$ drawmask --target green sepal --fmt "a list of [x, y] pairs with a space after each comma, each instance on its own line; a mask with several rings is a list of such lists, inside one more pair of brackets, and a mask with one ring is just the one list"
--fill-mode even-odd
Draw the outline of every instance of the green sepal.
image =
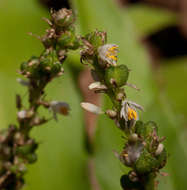
[[[112, 87], [116, 85], [119, 87], [124, 86], [126, 83], [128, 79], [129, 74], [129, 70], [128, 70], [127, 66], [123, 65], [120, 65], [116, 66], [112, 66], [106, 69], [105, 74], [105, 80], [106, 84], [110, 87]], [[112, 84], [111, 80], [114, 80], [115, 84]]]
[[38, 144], [34, 143], [32, 144], [28, 144], [21, 146], [17, 147], [16, 150], [16, 154], [26, 155], [35, 151], [38, 146]]
[[152, 156], [154, 155], [152, 155], [144, 148], [140, 156], [136, 161], [134, 167], [135, 171], [140, 174], [144, 174], [149, 173], [153, 171], [158, 167], [158, 163], [157, 159]]
[[33, 163], [37, 161], [37, 155], [34, 153], [30, 154], [29, 154], [24, 157], [28, 162], [29, 163]]
[[158, 128], [155, 122], [151, 121], [149, 121], [146, 123], [145, 124], [141, 121], [137, 121], [135, 127], [135, 133], [136, 133], [140, 136], [144, 138], [148, 137], [155, 129], [156, 131], [157, 132], [158, 132]]
[[80, 42], [76, 35], [75, 34], [74, 30], [68, 30], [70, 31], [66, 31], [61, 34], [60, 38], [58, 38], [57, 45], [58, 47], [56, 48], [63, 49], [70, 49], [75, 50], [79, 48], [80, 46]]
[[98, 31], [97, 30], [95, 31], [90, 33], [85, 36], [84, 39], [85, 39], [93, 46], [96, 51], [98, 47], [104, 45], [106, 41], [106, 34], [104, 32]]
[[166, 164], [167, 160], [167, 152], [165, 148], [164, 148], [162, 152], [157, 156], [156, 157], [156, 158], [158, 162], [158, 167], [159, 169], [163, 168]]

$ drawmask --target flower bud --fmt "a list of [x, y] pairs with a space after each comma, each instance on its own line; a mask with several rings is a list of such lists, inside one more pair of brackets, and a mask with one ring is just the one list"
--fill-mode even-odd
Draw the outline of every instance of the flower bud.
[[16, 154], [26, 155], [27, 154], [34, 152], [38, 146], [39, 145], [33, 142], [32, 144], [26, 144], [22, 146], [18, 146], [16, 149]]
[[81, 107], [85, 109], [87, 111], [91, 112], [92, 113], [99, 114], [103, 114], [103, 112], [100, 107], [97, 106], [93, 104], [85, 102], [82, 102], [81, 105]]
[[125, 97], [125, 96], [124, 92], [119, 92], [116, 97], [117, 100], [120, 101]]
[[164, 147], [162, 151], [159, 155], [156, 156], [158, 163], [158, 168], [160, 169], [164, 167], [167, 161], [167, 153]]
[[153, 171], [157, 168], [158, 164], [157, 160], [144, 148], [142, 152], [139, 157], [135, 163], [134, 168], [135, 166], [135, 170], [138, 172], [136, 173], [143, 174], [149, 173]]
[[52, 21], [56, 26], [60, 28], [64, 28], [68, 27], [74, 23], [75, 19], [74, 14], [73, 16], [72, 10], [69, 10], [65, 8], [61, 9], [59, 11], [53, 12], [51, 16], [52, 16]]
[[90, 33], [85, 36], [85, 39], [93, 46], [95, 50], [100, 46], [104, 45], [104, 44], [106, 41], [106, 34], [105, 32], [97, 31], [98, 30], [95, 31]]
[[157, 132], [158, 127], [157, 127], [156, 123], [152, 121], [148, 121], [148, 122], [144, 124], [142, 121], [138, 121], [135, 126], [135, 130], [137, 134], [145, 138], [153, 133], [154, 130]]
[[120, 65], [115, 67], [110, 67], [106, 69], [105, 76], [105, 80], [108, 86], [112, 87], [115, 86], [120, 87], [126, 84], [126, 83], [128, 79], [129, 72], [127, 67], [124, 65]]
[[26, 111], [28, 110], [22, 110], [18, 112], [17, 115], [19, 120], [21, 120], [32, 117], [33, 113], [33, 111], [32, 110]]
[[129, 143], [133, 143], [137, 142], [138, 138], [138, 135], [135, 133], [134, 133], [130, 135], [128, 139]]
[[37, 155], [34, 153], [30, 154], [29, 154], [25, 156], [25, 158], [29, 163], [33, 163], [37, 161]]
[[58, 37], [57, 45], [58, 45], [60, 49], [69, 49], [76, 50], [80, 45], [79, 40], [76, 36], [74, 32], [75, 31], [66, 31], [62, 33], [60, 37], [59, 39]]
[[164, 149], [164, 145], [160, 143], [157, 148], [155, 152], [155, 155], [160, 155]]
[[106, 113], [111, 119], [113, 119], [117, 116], [117, 112], [113, 110], [107, 110]]
[[92, 83], [88, 86], [89, 90], [106, 90], [107, 88], [104, 84], [100, 84], [102, 83], [98, 81], [99, 82], [96, 82]]
[[32, 74], [36, 72], [36, 69], [39, 63], [40, 62], [38, 57], [34, 56], [30, 58], [28, 62], [23, 62], [20, 67], [20, 70], [23, 75], [27, 75]]

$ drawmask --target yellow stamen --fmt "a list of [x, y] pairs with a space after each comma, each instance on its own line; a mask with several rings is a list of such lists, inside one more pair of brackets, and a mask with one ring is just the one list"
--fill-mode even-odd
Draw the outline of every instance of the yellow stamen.
[[108, 51], [115, 51], [117, 48], [117, 46], [114, 46], [110, 48], [109, 47]]
[[124, 153], [123, 156], [126, 157], [128, 156], [128, 153]]
[[137, 120], [137, 112], [133, 109], [129, 107], [128, 108], [128, 120], [134, 120], [132, 119]]
[[62, 106], [59, 111], [62, 115], [68, 115], [69, 113], [69, 111], [67, 107], [64, 107]]
[[113, 55], [111, 55], [107, 56], [115, 61], [117, 61], [117, 57]]

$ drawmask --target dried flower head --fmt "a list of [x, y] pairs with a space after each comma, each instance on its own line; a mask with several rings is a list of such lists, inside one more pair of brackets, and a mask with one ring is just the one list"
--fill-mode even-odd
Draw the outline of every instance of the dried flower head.
[[99, 63], [104, 66], [112, 65], [115, 66], [117, 62], [117, 58], [118, 46], [114, 44], [105, 44], [107, 45], [100, 46], [98, 49], [98, 57], [100, 62]]
[[54, 111], [53, 112], [53, 116], [56, 121], [57, 119], [57, 113], [62, 114], [60, 115], [65, 115], [65, 116], [69, 114], [70, 109], [69, 104], [65, 103], [67, 102], [56, 101], [52, 101], [50, 104], [50, 110]]
[[128, 145], [123, 151], [121, 154], [120, 159], [120, 160], [128, 166], [132, 166], [140, 156], [141, 153], [144, 146], [142, 146], [144, 145], [140, 143], [138, 144]]

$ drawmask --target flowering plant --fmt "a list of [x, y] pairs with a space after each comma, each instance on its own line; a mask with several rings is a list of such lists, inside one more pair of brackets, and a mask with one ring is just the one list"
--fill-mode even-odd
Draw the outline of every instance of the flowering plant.
[[38, 37], [44, 46], [44, 50], [39, 57], [33, 56], [26, 62], [22, 63], [20, 69], [20, 74], [24, 76], [27, 80], [18, 79], [18, 83], [28, 88], [28, 106], [24, 106], [20, 95], [16, 95], [16, 104], [18, 111], [17, 115], [18, 121], [18, 125], [10, 125], [7, 130], [0, 132], [0, 150], [1, 154], [0, 159], [1, 163], [0, 168], [0, 189], [7, 189], [16, 190], [21, 189], [24, 184], [24, 175], [26, 171], [26, 164], [33, 163], [37, 160], [36, 151], [38, 144], [35, 140], [30, 137], [30, 132], [33, 127], [46, 123], [52, 119], [39, 115], [39, 106], [51, 111], [55, 120], [57, 120], [57, 114], [68, 115], [70, 110], [69, 105], [65, 102], [53, 100], [49, 102], [46, 98], [45, 87], [55, 78], [63, 75], [64, 71], [62, 66], [68, 55], [69, 50], [76, 50], [81, 48], [81, 63], [88, 63], [91, 67], [91, 72], [94, 82], [89, 85], [89, 89], [98, 93], [105, 93], [110, 99], [113, 104], [112, 108], [104, 110], [97, 106], [87, 102], [82, 102], [81, 106], [85, 109], [96, 114], [105, 114], [115, 121], [116, 125], [123, 133], [125, 138], [124, 147], [121, 153], [115, 153], [116, 157], [126, 166], [132, 168], [128, 174], [124, 174], [121, 178], [121, 185], [123, 189], [128, 190], [136, 189], [141, 190], [155, 189], [155, 179], [160, 170], [166, 164], [167, 154], [162, 141], [165, 139], [158, 136], [158, 128], [155, 122], [149, 121], [145, 123], [141, 121], [137, 110], [144, 110], [142, 106], [128, 99], [123, 86], [128, 86], [133, 88], [139, 90], [135, 85], [128, 83], [129, 71], [126, 65], [118, 65], [117, 60], [118, 46], [114, 44], [107, 44], [106, 33], [97, 30], [79, 38], [75, 33], [74, 23], [75, 18], [71, 10], [63, 9], [56, 12], [51, 10], [51, 20], [45, 19], [50, 28], [46, 32], [45, 36]]
[[91, 72], [95, 82], [89, 85], [89, 89], [93, 90], [97, 93], [103, 93], [107, 94], [113, 103], [113, 107], [105, 111], [93, 104], [85, 102], [81, 103], [81, 106], [88, 111], [98, 114], [105, 114], [115, 121], [117, 127], [124, 133], [125, 139], [124, 148], [120, 154], [116, 153], [115, 154], [124, 165], [130, 167], [131, 171], [127, 174], [124, 174], [121, 178], [121, 185], [123, 189], [128, 190], [136, 189], [141, 190], [156, 189], [156, 184], [155, 179], [160, 169], [165, 166], [167, 158], [167, 154], [162, 141], [165, 139], [158, 136], [158, 128], [155, 122], [151, 121], [144, 123], [139, 118], [137, 109], [143, 111], [143, 107], [132, 101], [128, 100], [125, 91], [124, 86], [129, 86], [134, 88], [137, 90], [137, 86], [127, 83], [130, 70], [124, 65], [117, 65], [117, 58], [118, 46], [114, 44], [106, 44], [106, 33], [95, 31], [83, 38], [83, 49], [81, 52], [81, 60], [90, 64], [91, 66]]

